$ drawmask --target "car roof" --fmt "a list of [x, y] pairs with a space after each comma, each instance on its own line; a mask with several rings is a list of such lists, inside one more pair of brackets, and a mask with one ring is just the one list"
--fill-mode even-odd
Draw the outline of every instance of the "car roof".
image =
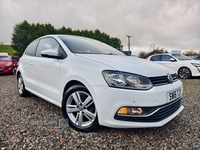
[[8, 53], [0, 53], [0, 56], [6, 57], [9, 56]]
[[155, 54], [148, 57], [151, 57], [161, 55], [173, 55], [170, 53], [162, 53], [160, 54]]
[[[61, 37], [70, 37], [82, 39], [80, 38], [84, 39], [87, 39], [94, 40], [96, 39], [91, 39], [91, 38], [77, 35], [73, 35], [63, 34], [51, 34], [47, 35], [37, 38], [40, 39], [48, 37], [60, 38]], [[36, 38], [36, 40], [37, 40], [37, 39]]]

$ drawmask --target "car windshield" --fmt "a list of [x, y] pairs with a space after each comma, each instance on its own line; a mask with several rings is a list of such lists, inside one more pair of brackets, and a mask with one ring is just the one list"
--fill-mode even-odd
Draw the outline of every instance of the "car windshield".
[[108, 45], [98, 41], [92, 39], [86, 38], [81, 38], [74, 36], [68, 37], [70, 36], [60, 36], [60, 38], [70, 50], [71, 52], [81, 54], [98, 54], [115, 55], [124, 55], [123, 53], [116, 49]]
[[171, 54], [179, 60], [184, 60], [182, 61], [187, 60], [192, 60], [192, 59], [184, 55], [180, 54]]
[[11, 57], [0, 57], [0, 61], [11, 61]]

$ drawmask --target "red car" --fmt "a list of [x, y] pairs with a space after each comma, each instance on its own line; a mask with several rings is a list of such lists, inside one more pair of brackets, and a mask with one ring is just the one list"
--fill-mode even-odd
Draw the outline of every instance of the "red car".
[[16, 70], [18, 66], [18, 64], [17, 60], [14, 59], [6, 53], [0, 53], [0, 74], [10, 73], [15, 74]]

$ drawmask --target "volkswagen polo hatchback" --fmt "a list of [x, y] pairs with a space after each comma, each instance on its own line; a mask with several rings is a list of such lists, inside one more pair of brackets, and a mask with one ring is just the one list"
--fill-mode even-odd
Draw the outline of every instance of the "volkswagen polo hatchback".
[[181, 104], [183, 90], [182, 83], [178, 78], [177, 74], [170, 68], [151, 62], [134, 57], [126, 56], [118, 50], [108, 45], [92, 39], [82, 37], [66, 35], [49, 35], [37, 39], [29, 44], [19, 62], [19, 66], [17, 70], [17, 83], [20, 96], [27, 96], [32, 93], [62, 108], [63, 115], [68, 118], [69, 125], [76, 130], [88, 132], [98, 129], [99, 125], [116, 128], [130, 128], [153, 127], [159, 127], [167, 123], [180, 113], [184, 108]]

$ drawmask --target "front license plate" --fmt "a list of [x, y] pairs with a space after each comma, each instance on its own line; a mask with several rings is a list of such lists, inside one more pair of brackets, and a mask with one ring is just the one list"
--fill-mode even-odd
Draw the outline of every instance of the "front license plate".
[[181, 95], [181, 88], [180, 88], [178, 89], [177, 89], [173, 91], [171, 91], [167, 94], [169, 102], [170, 101], [172, 101], [180, 97]]

